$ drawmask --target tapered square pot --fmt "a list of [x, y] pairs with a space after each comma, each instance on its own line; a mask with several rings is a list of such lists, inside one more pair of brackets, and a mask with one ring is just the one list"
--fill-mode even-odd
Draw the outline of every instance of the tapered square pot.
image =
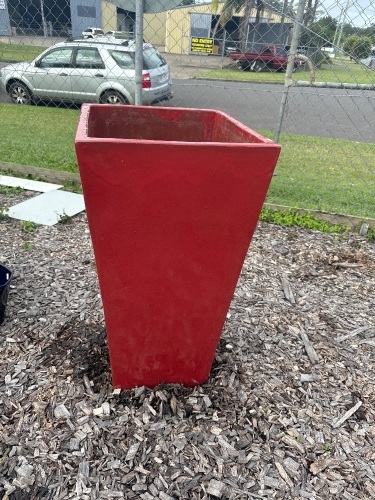
[[191, 386], [203, 383], [208, 379], [215, 352], [231, 300], [267, 191], [281, 148], [222, 112], [211, 110], [133, 106], [83, 105], [75, 144], [103, 303], [114, 387], [124, 389], [144, 385], [152, 387], [160, 383], [178, 383]]

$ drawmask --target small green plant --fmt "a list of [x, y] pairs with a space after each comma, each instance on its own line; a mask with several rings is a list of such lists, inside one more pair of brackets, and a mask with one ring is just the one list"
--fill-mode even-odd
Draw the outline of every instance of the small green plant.
[[65, 191], [68, 191], [76, 193], [82, 194], [82, 189], [81, 185], [74, 181], [66, 181], [63, 186]]
[[8, 216], [9, 208], [7, 207], [0, 207], [0, 221], [4, 221], [9, 220], [9, 214]]
[[263, 405], [263, 411], [266, 415], [267, 414], [270, 412], [270, 408], [268, 404], [264, 404], [266, 405]]
[[348, 227], [335, 224], [333, 224], [313, 216], [309, 213], [300, 213], [294, 209], [290, 209], [286, 211], [272, 210], [267, 207], [263, 207], [260, 217], [261, 221], [287, 226], [297, 226], [327, 233], [344, 233], [348, 231]]
[[67, 215], [64, 211], [62, 215], [59, 215], [59, 218], [58, 222], [62, 224], [68, 224], [72, 222], [72, 217], [68, 215]]
[[324, 451], [325, 452], [327, 453], [331, 451], [331, 447], [330, 443], [326, 443], [328, 442], [324, 443], [323, 447]]
[[366, 236], [367, 236], [368, 241], [375, 242], [375, 227], [371, 228], [370, 227], [369, 231], [368, 231]]
[[25, 250], [30, 252], [34, 250], [34, 246], [28, 241], [26, 241], [23, 243], [23, 247]]
[[23, 191], [23, 189], [19, 187], [0, 186], [0, 194], [3, 194], [7, 196], [13, 196]]
[[37, 231], [37, 227], [35, 223], [28, 221], [21, 221], [21, 227], [22, 231], [29, 233], [32, 233]]

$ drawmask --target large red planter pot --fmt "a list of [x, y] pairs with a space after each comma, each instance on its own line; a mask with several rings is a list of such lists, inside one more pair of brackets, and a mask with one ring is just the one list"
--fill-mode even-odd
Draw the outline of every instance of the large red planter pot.
[[160, 383], [179, 383], [189, 386], [200, 384], [208, 379], [216, 348], [231, 300], [281, 148], [222, 112], [210, 110], [133, 106], [83, 105], [75, 142], [89, 226], [95, 255], [106, 323], [113, 383], [114, 387], [124, 389], [144, 385], [152, 387]]

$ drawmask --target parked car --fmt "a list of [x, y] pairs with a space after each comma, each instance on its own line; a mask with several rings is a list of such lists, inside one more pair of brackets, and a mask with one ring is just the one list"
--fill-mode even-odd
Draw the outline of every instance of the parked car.
[[104, 32], [102, 29], [93, 27], [88, 27], [90, 28], [86, 28], [82, 33], [83, 38], [86, 39], [94, 39], [99, 37], [104, 36]]
[[360, 62], [362, 64], [366, 66], [371, 69], [375, 69], [375, 57], [370, 55], [370, 56], [365, 59], [361, 59]]
[[131, 33], [123, 31], [110, 31], [112, 30], [105, 32], [105, 36], [112, 36], [116, 38], [127, 39], [134, 39], [134, 37], [133, 33]]
[[[284, 47], [276, 44], [261, 45], [259, 52], [245, 52], [238, 50], [229, 52], [229, 57], [233, 60], [243, 69], [249, 69], [255, 72], [259, 72], [265, 69], [280, 70], [286, 70], [288, 62], [288, 54]], [[294, 64], [294, 68], [296, 69], [300, 66], [301, 62], [299, 59], [295, 59]]]
[[[0, 69], [0, 87], [8, 93], [14, 104], [28, 104], [38, 100], [77, 102], [94, 102], [112, 104], [135, 104], [135, 41], [110, 40], [95, 40], [82, 40], [59, 43], [47, 49], [33, 61], [11, 64]], [[169, 66], [157, 50], [149, 43], [143, 43], [142, 100], [142, 104], [151, 104], [171, 98], [171, 83]]]
[[[134, 33], [132, 32], [118, 31], [107, 31], [104, 36], [105, 37], [110, 40], [114, 39], [117, 40], [122, 40], [122, 41], [126, 40], [130, 41], [134, 41]], [[143, 42], [147, 42], [146, 41], [143, 37]]]

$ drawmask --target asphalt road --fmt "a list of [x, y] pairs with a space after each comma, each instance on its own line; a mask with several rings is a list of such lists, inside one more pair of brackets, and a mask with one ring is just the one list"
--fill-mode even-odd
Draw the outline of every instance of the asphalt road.
[[[362, 142], [375, 142], [375, 92], [369, 90], [365, 91], [337, 89], [320, 89], [296, 87], [289, 90], [288, 98], [283, 121], [282, 132], [333, 138], [339, 138]], [[251, 128], [259, 130], [263, 129], [275, 131], [278, 121], [281, 100], [284, 89], [283, 85], [257, 84], [234, 82], [219, 82], [207, 80], [183, 79], [173, 79], [174, 98], [169, 102], [162, 105], [192, 108], [211, 108], [226, 112]], [[10, 102], [9, 98], [5, 93], [0, 93], [0, 102]]]
[[[375, 142], [375, 91], [346, 90], [342, 89], [323, 89], [296, 87], [289, 90], [283, 122], [283, 132], [334, 138], [339, 138], [363, 142]], [[251, 128], [275, 131], [279, 116], [280, 105], [284, 89], [283, 85], [251, 84], [245, 84], [237, 82], [218, 82], [198, 80], [174, 80], [174, 100], [168, 105], [186, 107], [209, 108], [217, 109], [226, 112]]]

